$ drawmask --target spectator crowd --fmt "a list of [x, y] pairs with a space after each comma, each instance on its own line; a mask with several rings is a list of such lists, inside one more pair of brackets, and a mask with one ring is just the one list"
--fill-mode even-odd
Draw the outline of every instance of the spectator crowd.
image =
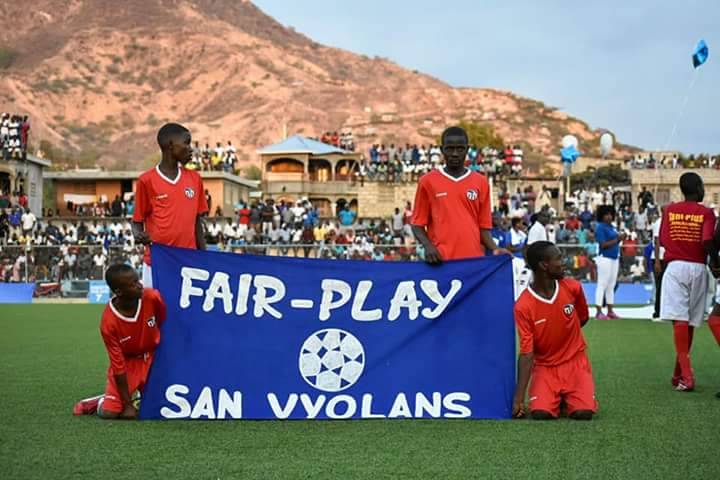
[[3, 113], [0, 116], [0, 148], [3, 160], [7, 161], [11, 159], [20, 160], [24, 160], [26, 156], [30, 127], [30, 123], [27, 115], [23, 116], [17, 114]]
[[[386, 219], [358, 219], [355, 211], [346, 205], [340, 205], [333, 218], [324, 218], [308, 199], [291, 202], [268, 200], [237, 203], [231, 216], [218, 215], [207, 219], [205, 229], [208, 249], [241, 253], [363, 260], [420, 260], [425, 257], [421, 245], [415, 242], [410, 226], [412, 207], [409, 202]], [[652, 231], [659, 214], [651, 192], [644, 189], [637, 198], [638, 212], [633, 210], [628, 193], [611, 187], [574, 191], [560, 212], [553, 208], [551, 190], [545, 186], [538, 195], [530, 187], [511, 193], [502, 189], [498, 192], [493, 217], [492, 235], [500, 247], [512, 247], [523, 241], [530, 226], [540, 221], [552, 241], [562, 246], [566, 254], [567, 269], [578, 279], [595, 280], [596, 269], [593, 259], [599, 252], [595, 239], [596, 211], [600, 205], [612, 205], [617, 213], [615, 217], [617, 230], [627, 234], [621, 248], [620, 280], [641, 281], [649, 278], [653, 264], [649, 260]], [[127, 208], [133, 204], [116, 199], [99, 216], [92, 218], [63, 219], [50, 216], [39, 218], [18, 204], [0, 211], [0, 281], [21, 281], [26, 269], [28, 277], [40, 280], [54, 279], [101, 278], [103, 269], [112, 262], [124, 261], [139, 269], [142, 261], [142, 247], [135, 245]]]
[[236, 173], [238, 160], [236, 147], [229, 140], [225, 146], [220, 142], [216, 142], [215, 147], [211, 147], [209, 143], [205, 143], [205, 145], [201, 147], [198, 141], [195, 141], [192, 147], [191, 160], [185, 167], [189, 169], [203, 171], [224, 171], [230, 173]]
[[[434, 169], [443, 167], [442, 153], [439, 145], [413, 145], [407, 144], [403, 146], [376, 144], [370, 147], [367, 158], [363, 157], [354, 167], [353, 179], [362, 185], [365, 181], [376, 182], [401, 183], [416, 182], [420, 177]], [[523, 170], [523, 150], [518, 146], [507, 146], [503, 151], [490, 147], [479, 148], [473, 145], [469, 149], [465, 162], [467, 168], [493, 178], [506, 178], [519, 177]]]
[[634, 169], [670, 169], [693, 168], [703, 168], [720, 169], [720, 164], [718, 161], [718, 156], [704, 154], [696, 155], [683, 156], [678, 153], [669, 153], [665, 154], [659, 153], [650, 153], [648, 154], [636, 154], [629, 158], [629, 166]]

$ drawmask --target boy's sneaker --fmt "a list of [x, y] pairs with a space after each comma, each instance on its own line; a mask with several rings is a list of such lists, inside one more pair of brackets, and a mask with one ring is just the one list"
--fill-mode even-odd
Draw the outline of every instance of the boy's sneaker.
[[100, 396], [88, 398], [80, 401], [76, 403], [73, 409], [73, 415], [79, 416], [84, 415], [93, 415], [97, 413], [98, 406], [99, 402], [103, 397], [105, 395], [100, 395]]
[[607, 314], [608, 319], [620, 319], [621, 317], [614, 312], [611, 312]]
[[681, 392], [690, 392], [694, 390], [694, 380], [692, 379], [688, 379], [680, 378], [675, 390]]
[[595, 316], [596, 320], [609, 320], [610, 318], [609, 316], [603, 313], [601, 313]]

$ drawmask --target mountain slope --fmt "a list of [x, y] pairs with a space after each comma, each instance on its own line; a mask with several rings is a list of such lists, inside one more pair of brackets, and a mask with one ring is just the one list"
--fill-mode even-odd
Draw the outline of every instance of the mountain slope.
[[156, 150], [154, 139], [158, 127], [166, 120], [178, 121], [190, 127], [196, 140], [209, 142], [233, 140], [244, 162], [256, 162], [255, 148], [281, 139], [284, 125], [289, 132], [318, 137], [323, 131], [351, 127], [361, 148], [371, 143], [432, 143], [444, 126], [462, 119], [491, 123], [507, 142], [523, 143], [536, 164], [545, 156], [556, 154], [561, 135], [575, 133], [587, 150], [596, 149], [599, 134], [580, 121], [532, 100], [494, 89], [457, 89], [427, 75], [410, 71], [382, 58], [371, 58], [324, 46], [277, 23], [247, 0], [127, 0], [118, 3], [107, 0], [29, 0], [0, 4], [0, 51], [11, 52], [15, 59], [0, 78], [0, 109], [31, 114], [34, 140], [44, 139], [66, 150], [97, 150], [98, 163], [117, 168], [139, 168]]

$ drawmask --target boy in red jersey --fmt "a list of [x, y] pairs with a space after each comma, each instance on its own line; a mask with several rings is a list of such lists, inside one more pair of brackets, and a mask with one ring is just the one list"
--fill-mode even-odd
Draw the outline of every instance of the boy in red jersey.
[[492, 223], [490, 195], [490, 187], [486, 177], [465, 167], [465, 159], [469, 149], [467, 133], [461, 127], [449, 127], [442, 133], [442, 150], [445, 160], [445, 167], [433, 170], [419, 179], [411, 222], [414, 235], [424, 248], [426, 262], [432, 265], [440, 264], [444, 260], [467, 258], [483, 256], [486, 248], [495, 254], [504, 253], [511, 254], [507, 250], [498, 248], [491, 235]]
[[166, 307], [158, 291], [143, 287], [136, 272], [129, 265], [112, 265], [106, 272], [106, 281], [114, 295], [103, 312], [100, 328], [101, 333], [110, 361], [107, 377], [107, 385], [104, 395], [80, 401], [74, 408], [74, 415], [93, 414], [97, 411], [98, 416], [107, 419], [132, 419], [137, 417], [137, 410], [130, 399], [132, 394], [143, 390], [152, 361], [154, 352], [160, 340], [160, 324], [165, 320]]
[[184, 167], [192, 158], [191, 137], [190, 132], [184, 127], [175, 123], [169, 123], [160, 128], [157, 139], [162, 155], [160, 164], [140, 176], [136, 184], [135, 205], [132, 228], [135, 241], [146, 246], [145, 250], [142, 279], [145, 286], [152, 287], [151, 263], [149, 244], [153, 242], [180, 247], [205, 249], [205, 242], [202, 216], [208, 212], [208, 207], [204, 192], [203, 183], [199, 174]]
[[515, 319], [520, 341], [520, 353], [518, 363], [518, 379], [513, 404], [512, 415], [519, 418], [525, 414], [525, 395], [529, 383], [529, 412], [533, 419], [554, 419], [559, 417], [561, 402], [565, 403], [570, 418], [590, 421], [597, 410], [594, 382], [590, 364], [585, 352], [586, 345], [581, 330], [590, 317], [581, 283], [563, 276], [564, 265], [561, 252], [552, 242], [538, 241], [529, 246], [526, 254], [527, 262], [533, 273], [533, 281], [516, 302], [515, 309]]
[[[715, 304], [708, 319], [708, 326], [710, 327], [711, 331], [719, 346], [720, 346], [720, 281], [717, 281], [715, 289]], [[715, 250], [720, 250], [720, 222], [717, 222], [714, 238]], [[714, 268], [711, 262], [711, 270], [713, 270], [713, 275], [717, 278], [720, 274], [720, 270], [716, 265]], [[716, 398], [720, 399], [720, 392], [717, 392]]]
[[718, 253], [713, 241], [716, 219], [713, 211], [701, 204], [704, 197], [704, 185], [701, 177], [693, 172], [686, 172], [680, 178], [680, 187], [684, 197], [684, 201], [671, 204], [664, 208], [660, 231], [660, 245], [665, 248], [664, 260], [666, 267], [663, 277], [663, 288], [661, 294], [660, 319], [673, 322], [676, 354], [675, 370], [672, 379], [672, 385], [679, 391], [693, 391], [695, 382], [690, 357], [694, 328], [701, 325], [705, 315], [707, 283], [706, 258], [710, 257], [711, 270], [716, 274], [718, 270]]

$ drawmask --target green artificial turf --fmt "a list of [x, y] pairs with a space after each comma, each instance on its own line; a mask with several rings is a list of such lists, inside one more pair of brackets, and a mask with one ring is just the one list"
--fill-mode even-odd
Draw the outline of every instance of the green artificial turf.
[[0, 479], [48, 478], [114, 479], [339, 478], [400, 478], [655, 479], [720, 479], [720, 401], [713, 396], [720, 387], [720, 351], [706, 327], [697, 332], [692, 354], [698, 387], [694, 393], [675, 393], [670, 386], [673, 359], [670, 325], [633, 320], [593, 322], [585, 328], [601, 409], [594, 422], [580, 423], [565, 419], [553, 422], [426, 420], [317, 421], [145, 422], [103, 421], [93, 417], [72, 417], [71, 410], [75, 400], [102, 392], [107, 362], [97, 328], [101, 307], [85, 305], [0, 306]]

